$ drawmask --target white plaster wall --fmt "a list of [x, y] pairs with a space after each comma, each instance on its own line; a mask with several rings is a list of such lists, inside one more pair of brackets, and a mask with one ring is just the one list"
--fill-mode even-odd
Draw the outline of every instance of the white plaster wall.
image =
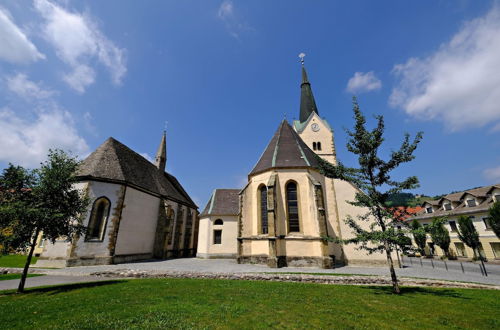
[[199, 222], [198, 241], [197, 253], [200, 254], [208, 254], [209, 252], [209, 241], [211, 222], [210, 217], [202, 217], [204, 218], [200, 218]]
[[[354, 201], [357, 190], [353, 185], [345, 181], [335, 179], [334, 181], [339, 217], [339, 225], [341, 232], [342, 239], [347, 239], [354, 236], [352, 229], [344, 222], [348, 215], [356, 220], [356, 216], [366, 214], [368, 209], [351, 205], [346, 201]], [[354, 244], [343, 245], [344, 254], [348, 261], [361, 260], [373, 262], [382, 261], [386, 259], [385, 254], [381, 253], [374, 253], [369, 256], [365, 250], [357, 250]], [[363, 228], [368, 229], [369, 222], [362, 222], [358, 221], [358, 224]]]
[[105, 197], [109, 199], [111, 204], [110, 206], [110, 210], [105, 227], [105, 230], [102, 241], [93, 241], [85, 242], [85, 235], [82, 235], [79, 239], [76, 245], [75, 252], [76, 257], [90, 257], [109, 256], [109, 233], [113, 226], [111, 220], [113, 216], [113, 212], [117, 205], [117, 202], [120, 197], [122, 185], [95, 181], [90, 181], [88, 185], [88, 192], [90, 200], [89, 209], [83, 225], [87, 226], [90, 218], [90, 215], [93, 204], [96, 199], [101, 197]]
[[[208, 232], [208, 253], [217, 255], [218, 254], [237, 254], [237, 235], [238, 231], [237, 224], [238, 216], [211, 216], [208, 224], [210, 228]], [[221, 244], [213, 244], [214, 239], [213, 234], [214, 230], [222, 230], [222, 235]], [[213, 224], [216, 219], [223, 219], [223, 225], [215, 225]]]
[[120, 255], [151, 253], [153, 252], [153, 248], [158, 217], [160, 198], [148, 194], [127, 186], [124, 205], [117, 238], [115, 254]]

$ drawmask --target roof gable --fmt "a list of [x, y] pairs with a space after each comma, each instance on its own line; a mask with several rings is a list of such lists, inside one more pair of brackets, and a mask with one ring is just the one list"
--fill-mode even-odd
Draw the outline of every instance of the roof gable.
[[283, 120], [266, 148], [255, 166], [249, 175], [251, 175], [262, 172], [269, 169], [276, 168], [318, 167], [318, 164], [315, 153], [307, 146], [286, 120]]
[[196, 208], [196, 206], [189, 196], [182, 187], [175, 177], [159, 169], [153, 164], [137, 153], [112, 137], [110, 137], [84, 160], [81, 164], [77, 173], [77, 177], [81, 179], [98, 179], [124, 183], [139, 187], [151, 193], [161, 195], [161, 196], [187, 204]]
[[240, 189], [215, 189], [200, 216], [217, 215], [237, 215], [239, 212], [239, 195]]

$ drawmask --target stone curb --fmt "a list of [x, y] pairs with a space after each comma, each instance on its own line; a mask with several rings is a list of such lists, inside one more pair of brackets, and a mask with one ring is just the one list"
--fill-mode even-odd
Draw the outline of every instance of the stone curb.
[[[245, 280], [292, 282], [345, 285], [392, 285], [390, 277], [384, 276], [362, 276], [358, 275], [350, 276], [343, 276], [296, 274], [283, 274], [239, 273], [235, 274], [223, 273], [172, 272], [151, 272], [126, 269], [128, 270], [120, 270], [97, 272], [89, 274], [95, 276], [115, 278], [180, 278], [203, 279]], [[399, 279], [400, 285], [405, 286], [445, 287], [450, 288], [464, 288], [487, 289], [500, 290], [500, 286], [461, 282], [456, 282], [426, 279], [416, 279], [401, 277]]]
[[[347, 276], [325, 275], [293, 274], [286, 274], [276, 273], [272, 274], [258, 273], [218, 273], [196, 272], [177, 272], [173, 271], [165, 272], [136, 270], [130, 269], [118, 269], [109, 271], [73, 273], [59, 272], [57, 270], [37, 269], [30, 269], [29, 273], [59, 276], [94, 276], [112, 278], [175, 278], [208, 279], [241, 280], [266, 281], [291, 282], [346, 285], [380, 285], [385, 286], [392, 285], [390, 277], [369, 275], [365, 276], [359, 275]], [[405, 286], [439, 287], [454, 288], [462, 288], [485, 289], [500, 290], [500, 286], [473, 283], [428, 279], [417, 279], [405, 277], [398, 277], [400, 285]], [[22, 273], [23, 268], [0, 268], [0, 274], [11, 273]]]

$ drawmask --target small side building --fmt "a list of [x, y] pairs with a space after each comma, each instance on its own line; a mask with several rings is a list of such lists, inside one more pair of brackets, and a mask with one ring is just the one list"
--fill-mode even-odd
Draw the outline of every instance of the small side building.
[[210, 198], [204, 210], [200, 215], [198, 248], [197, 253], [197, 258], [237, 258], [237, 252], [238, 219], [239, 209], [239, 195], [240, 189], [215, 189]]
[[196, 256], [198, 217], [197, 207], [176, 178], [165, 171], [166, 159], [166, 137], [164, 133], [154, 164], [123, 144], [113, 138], [109, 138], [83, 161], [77, 174], [78, 182], [75, 187], [85, 192], [91, 201], [89, 208], [83, 223], [87, 228], [86, 233], [69, 241], [64, 237], [54, 243], [45, 242], [36, 267], [54, 267], [77, 266], [119, 263], [145, 259]]

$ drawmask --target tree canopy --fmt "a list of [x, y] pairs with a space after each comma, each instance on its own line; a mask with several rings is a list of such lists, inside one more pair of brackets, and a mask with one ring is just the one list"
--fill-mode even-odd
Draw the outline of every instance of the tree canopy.
[[88, 199], [83, 192], [77, 189], [74, 185], [76, 181], [75, 175], [79, 162], [61, 150], [50, 150], [47, 161], [41, 164], [40, 168], [32, 171], [10, 164], [0, 176], [0, 241], [3, 253], [11, 251], [24, 251], [29, 250], [28, 258], [18, 292], [22, 292], [24, 288], [24, 283], [38, 235], [41, 231], [45, 239], [54, 243], [56, 239], [65, 238], [70, 240], [76, 235], [82, 234], [85, 228], [82, 224], [82, 217], [86, 211], [88, 203]]
[[348, 137], [347, 150], [357, 156], [359, 167], [348, 167], [339, 162], [335, 165], [324, 160], [318, 156], [318, 160], [321, 173], [327, 177], [349, 181], [361, 190], [355, 194], [355, 200], [348, 202], [355, 206], [366, 208], [367, 212], [355, 219], [349, 216], [345, 221], [353, 230], [354, 238], [341, 240], [345, 244], [357, 244], [359, 249], [365, 249], [368, 253], [385, 252], [393, 283], [393, 290], [396, 294], [400, 292], [392, 261], [391, 252], [397, 247], [405, 244], [402, 237], [403, 233], [395, 229], [399, 222], [401, 210], [386, 207], [390, 195], [403, 192], [405, 190], [418, 188], [418, 180], [415, 176], [411, 176], [402, 181], [398, 181], [393, 178], [391, 173], [402, 164], [409, 162], [415, 158], [414, 152], [422, 138], [422, 133], [417, 133], [414, 139], [410, 142], [410, 135], [406, 134], [398, 150], [392, 151], [388, 160], [384, 160], [378, 156], [382, 153], [380, 149], [384, 141], [385, 122], [382, 116], [376, 116], [377, 126], [371, 130], [366, 128], [366, 119], [360, 110], [357, 100], [353, 97], [353, 108], [355, 123], [353, 131], [347, 130]]

